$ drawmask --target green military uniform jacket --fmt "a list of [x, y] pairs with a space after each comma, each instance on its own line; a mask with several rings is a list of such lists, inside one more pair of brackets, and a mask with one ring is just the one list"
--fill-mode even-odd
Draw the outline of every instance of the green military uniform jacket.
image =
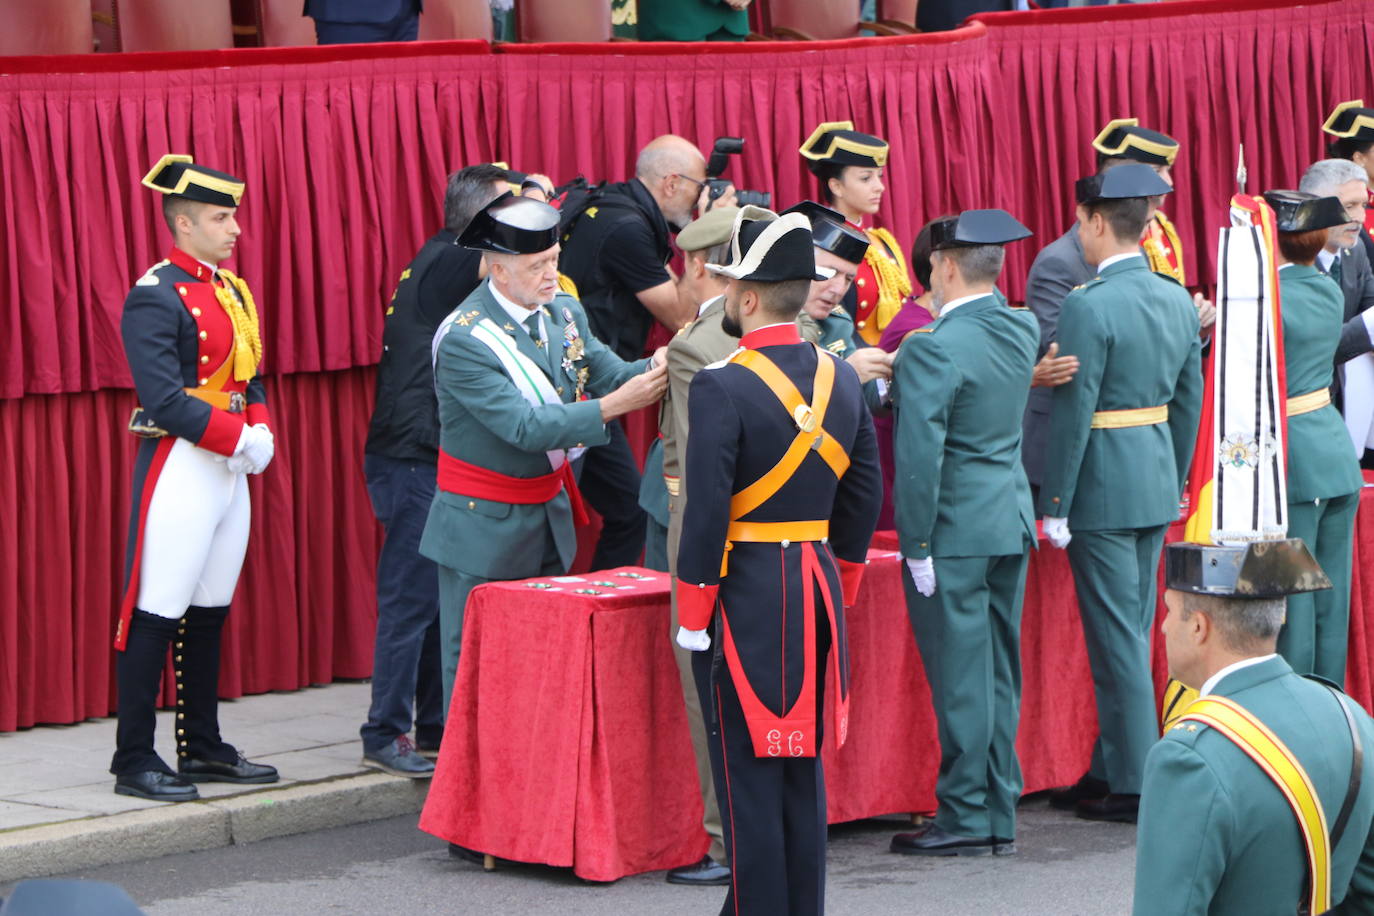
[[965, 303], [905, 337], [894, 362], [895, 456], [894, 506], [902, 553], [907, 558], [1020, 555], [1035, 538], [1033, 510], [1020, 455], [1021, 419], [1028, 396], [1039, 338], [1037, 320], [1025, 309], [1010, 309], [991, 294]]
[[[1176, 521], [1195, 443], [1203, 390], [1197, 311], [1187, 291], [1175, 281], [1149, 270], [1143, 256], [1129, 256], [1106, 267], [1097, 278], [1071, 292], [1064, 301], [1056, 333], [1061, 356], [1076, 355], [1081, 365], [1071, 381], [1055, 389], [1050, 420], [1050, 433], [1039, 507], [1046, 517], [1068, 517], [1071, 530], [1124, 530], [1163, 525]], [[1168, 406], [1168, 422], [1124, 428], [1091, 429], [1093, 412], [1158, 407]]]
[[[1134, 913], [1138, 916], [1295, 914], [1303, 893], [1308, 864], [1293, 811], [1269, 776], [1231, 740], [1204, 724], [1184, 721], [1172, 726], [1148, 753], [1138, 823]], [[1310, 777], [1330, 825], [1334, 824], [1346, 794], [1351, 772], [1351, 743], [1345, 716], [1327, 687], [1296, 675], [1282, 658], [1276, 657], [1226, 674], [1216, 685], [1214, 694], [1232, 699], [1265, 724], [1294, 753]], [[1351, 701], [1364, 751], [1361, 788], [1342, 838], [1332, 853], [1331, 914], [1374, 913], [1374, 906], [1374, 722]]]
[[[546, 450], [605, 444], [609, 440], [597, 400], [577, 401], [579, 373], [586, 370], [585, 390], [594, 397], [605, 394], [647, 367], [648, 360], [625, 363], [591, 334], [584, 311], [575, 298], [561, 293], [540, 312], [549, 345], [539, 348], [524, 327], [515, 325], [493, 297], [486, 281], [462, 302], [441, 333], [434, 356], [441, 450], [465, 462], [509, 476], [531, 478], [552, 472]], [[440, 490], [435, 496], [420, 544], [421, 554], [439, 564], [479, 578], [516, 579], [540, 574], [544, 552], [546, 526], [551, 530], [565, 569], [572, 563], [577, 547], [570, 501], [565, 490], [545, 504], [515, 504], [460, 495]], [[488, 318], [515, 340], [517, 350], [544, 369], [562, 403], [531, 406], [524, 398], [492, 351], [471, 333], [482, 318]], [[583, 343], [582, 353], [565, 368], [562, 364], [570, 326]]]
[[[1279, 270], [1287, 396], [1291, 398], [1331, 386], [1335, 353], [1342, 326], [1344, 303], [1339, 286], [1312, 266], [1292, 264]], [[1363, 481], [1344, 422], [1334, 405], [1329, 405], [1288, 419], [1287, 458], [1287, 495], [1289, 502], [1306, 502], [1359, 492]]]
[[722, 0], [639, 0], [637, 8], [638, 36], [641, 41], [702, 41], [722, 31], [742, 39], [749, 34], [748, 13], [744, 10], [735, 10]]

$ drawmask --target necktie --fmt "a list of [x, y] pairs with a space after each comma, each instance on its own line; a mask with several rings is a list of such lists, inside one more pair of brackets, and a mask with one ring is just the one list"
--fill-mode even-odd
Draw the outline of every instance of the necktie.
[[1333, 261], [1330, 267], [1329, 276], [1336, 282], [1338, 286], [1342, 284], [1342, 265], [1343, 259], [1338, 255]]
[[537, 310], [532, 314], [523, 322], [533, 340], [537, 345], [541, 343], [541, 337], [539, 321], [540, 316]]

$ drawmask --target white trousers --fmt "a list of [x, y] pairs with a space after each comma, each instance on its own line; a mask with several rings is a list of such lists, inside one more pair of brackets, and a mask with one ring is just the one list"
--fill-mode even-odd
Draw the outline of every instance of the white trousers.
[[223, 457], [178, 437], [172, 447], [155, 486], [144, 523], [137, 609], [163, 617], [180, 620], [190, 605], [213, 607], [230, 605], [245, 556], [251, 517], [249, 492], [245, 474], [230, 472]]

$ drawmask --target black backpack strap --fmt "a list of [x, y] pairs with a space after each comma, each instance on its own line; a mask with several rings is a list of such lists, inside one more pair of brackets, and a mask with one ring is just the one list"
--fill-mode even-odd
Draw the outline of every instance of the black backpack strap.
[[1346, 794], [1336, 819], [1330, 830], [1330, 848], [1333, 853], [1345, 830], [1361, 787], [1362, 781], [1363, 748], [1356, 721], [1349, 707], [1347, 699], [1337, 688], [1327, 686], [1336, 699], [1345, 717], [1350, 733], [1352, 744], [1352, 753], [1351, 768]]

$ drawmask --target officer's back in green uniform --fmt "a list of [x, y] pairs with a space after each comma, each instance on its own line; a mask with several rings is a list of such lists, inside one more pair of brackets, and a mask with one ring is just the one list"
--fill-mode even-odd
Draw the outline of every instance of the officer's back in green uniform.
[[[1149, 751], [1139, 818], [1134, 912], [1139, 916], [1297, 913], [1310, 888], [1311, 868], [1296, 814], [1277, 781], [1227, 733], [1228, 720], [1207, 719], [1203, 703], [1220, 698], [1235, 704], [1279, 739], [1297, 766], [1309, 779], [1325, 821], [1314, 823], [1314, 835], [1335, 831], [1346, 804], [1350, 812], [1330, 853], [1329, 914], [1374, 912], [1374, 742], [1374, 723], [1358, 705], [1324, 683], [1298, 676], [1274, 650], [1287, 595], [1328, 588], [1330, 584], [1299, 539], [1236, 547], [1182, 544], [1168, 547], [1165, 602], [1170, 610], [1162, 626], [1171, 676], [1203, 694]], [[1360, 760], [1353, 755], [1352, 729], [1364, 751]]]
[[1280, 653], [1299, 674], [1314, 673], [1340, 685], [1344, 683], [1347, 655], [1354, 526], [1362, 480], [1357, 459], [1341, 416], [1330, 400], [1333, 370], [1344, 317], [1344, 304], [1339, 285], [1313, 265], [1332, 228], [1344, 225], [1348, 218], [1338, 197], [1319, 198], [1296, 191], [1270, 191], [1263, 196], [1276, 210], [1279, 279], [1288, 419], [1286, 445], [1288, 534], [1303, 539], [1334, 585], [1330, 590], [1293, 596], [1288, 603], [1288, 615], [1278, 643]]
[[1082, 793], [1064, 800], [1081, 818], [1134, 821], [1146, 753], [1157, 738], [1156, 703], [1150, 664], [1150, 635], [1155, 620], [1157, 567], [1167, 525], [1176, 519], [1194, 447], [1202, 394], [1198, 313], [1188, 293], [1173, 280], [1150, 272], [1137, 244], [1156, 198], [1172, 190], [1148, 165], [1130, 162], [1078, 181], [1078, 229], [1087, 262], [1098, 266], [1099, 277], [1068, 294], [1057, 325], [1060, 353], [1078, 357], [1079, 368], [1073, 379], [1055, 390], [1050, 421], [1050, 438], [1039, 496], [1046, 535], [1055, 546], [1068, 548], [1096, 696], [1100, 731]]

